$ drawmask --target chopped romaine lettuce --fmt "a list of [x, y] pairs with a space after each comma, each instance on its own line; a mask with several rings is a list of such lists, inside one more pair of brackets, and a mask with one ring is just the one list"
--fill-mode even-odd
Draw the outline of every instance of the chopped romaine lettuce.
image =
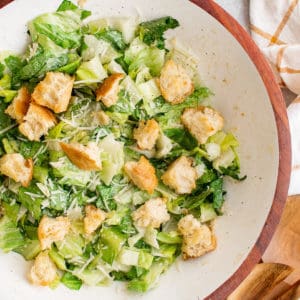
[[31, 260], [35, 258], [40, 252], [41, 251], [40, 242], [37, 240], [25, 239], [24, 243], [21, 247], [14, 249], [14, 251], [22, 255], [25, 259], [26, 260]]
[[86, 18], [91, 15], [91, 12], [89, 11], [80, 9], [74, 4], [71, 1], [67, 0], [63, 0], [63, 1], [60, 5], [57, 10], [58, 12], [61, 11], [71, 11], [75, 13], [80, 14], [81, 21], [82, 20]]
[[146, 111], [150, 114], [151, 114], [153, 107], [153, 103], [152, 101], [160, 96], [161, 94], [160, 90], [157, 84], [155, 79], [150, 79], [150, 80], [145, 82], [138, 85], [138, 89], [141, 94], [142, 95], [144, 100], [144, 104]]
[[138, 38], [137, 38], [133, 40], [129, 46], [129, 47], [125, 52], [124, 61], [129, 65], [137, 58], [140, 52], [146, 49], [148, 49], [147, 45], [144, 43]]
[[126, 235], [125, 235], [115, 228], [103, 227], [100, 233], [100, 239], [103, 244], [103, 245], [100, 251], [102, 252], [102, 259], [106, 262], [110, 264], [112, 264], [114, 260], [115, 260], [123, 245], [125, 244], [126, 240]]
[[108, 63], [121, 56], [121, 54], [115, 50], [111, 44], [105, 40], [103, 39], [99, 39], [93, 35], [85, 35], [84, 38], [85, 48], [82, 53], [83, 60], [86, 61], [90, 60], [96, 57], [97, 56], [101, 57], [100, 58], [101, 63], [104, 64]]
[[39, 16], [30, 22], [28, 26], [33, 43], [38, 39], [40, 35], [45, 36], [52, 40], [54, 43], [63, 48], [71, 49], [78, 48], [81, 44], [81, 40], [82, 36], [81, 29], [82, 24], [81, 19], [81, 15], [82, 11], [78, 9], [74, 9], [70, 10], [59, 10], [54, 13], [47, 13]]
[[23, 206], [28, 209], [28, 210], [33, 217], [38, 220], [40, 219], [42, 212], [41, 210], [42, 202], [45, 198], [45, 197], [37, 186], [33, 183], [28, 187], [20, 187], [19, 190], [18, 195], [18, 199]]
[[0, 79], [3, 77], [5, 69], [5, 65], [0, 62]]
[[164, 33], [169, 29], [173, 29], [179, 26], [179, 22], [175, 19], [171, 17], [164, 17], [155, 20], [144, 22], [139, 25], [139, 31], [138, 29], [140, 39], [145, 43], [148, 45], [154, 45], [161, 49], [165, 48], [165, 43]]
[[82, 280], [75, 276], [69, 272], [65, 272], [62, 277], [60, 281], [68, 288], [72, 290], [80, 290], [80, 289], [82, 285]]
[[20, 230], [14, 222], [10, 220], [7, 216], [5, 216], [0, 219], [0, 247], [4, 252], [8, 252], [15, 249], [19, 248], [24, 245], [24, 239], [20, 231]]
[[167, 266], [167, 262], [165, 261], [161, 261], [153, 263], [148, 272], [137, 279], [133, 279], [133, 280], [129, 282], [128, 287], [129, 290], [137, 292], [145, 292], [150, 289], [153, 288], [158, 281], [159, 277], [165, 270]]
[[164, 130], [164, 134], [169, 138], [178, 144], [182, 147], [187, 150], [193, 150], [198, 144], [197, 140], [185, 129], [181, 128], [171, 128], [173, 129], [168, 129]]
[[105, 69], [104, 69], [98, 56], [95, 56], [95, 57], [88, 61], [82, 63], [79, 67], [76, 72], [76, 78], [78, 82], [78, 83], [83, 84], [83, 83], [87, 85], [92, 83], [96, 83], [100, 82], [107, 77], [107, 73]]
[[165, 50], [161, 50], [156, 48], [149, 48], [149, 47], [139, 52], [130, 65], [128, 71], [129, 71], [129, 75], [134, 79], [135, 79], [140, 70], [146, 67], [150, 69], [149, 70], [152, 76], [158, 76], [165, 62]]
[[105, 282], [107, 280], [107, 276], [100, 270], [99, 269], [95, 269], [91, 270], [87, 269], [82, 270], [81, 268], [75, 268], [72, 272], [73, 276], [74, 275], [87, 285], [91, 286], [95, 286]]
[[57, 247], [58, 251], [58, 252], [62, 257], [66, 259], [70, 259], [82, 256], [84, 252], [85, 241], [83, 237], [78, 234], [72, 233], [70, 233], [65, 237], [63, 241], [59, 241], [55, 243]]
[[98, 39], [102, 39], [109, 43], [118, 51], [124, 51], [127, 46], [123, 38], [122, 33], [116, 30], [113, 30], [105, 29], [95, 33], [95, 35]]
[[182, 239], [176, 231], [173, 231], [169, 232], [159, 232], [157, 235], [157, 240], [160, 242], [167, 244], [180, 244], [182, 243]]
[[4, 210], [6, 216], [10, 218], [16, 225], [19, 217], [20, 211], [20, 205], [18, 203], [14, 203], [13, 199], [11, 199], [12, 201], [10, 203], [3, 201], [2, 206]]
[[49, 252], [49, 255], [52, 260], [57, 266], [60, 269], [65, 271], [66, 269], [67, 271], [66, 263], [63, 256], [59, 254], [57, 249], [54, 247], [52, 247]]
[[100, 149], [103, 151], [101, 157], [102, 155], [102, 169], [100, 173], [100, 177], [103, 182], [107, 185], [108, 185], [112, 182], [113, 177], [119, 173], [124, 163], [124, 152], [123, 148], [124, 144], [121, 142], [116, 141], [112, 135], [108, 135], [110, 136], [105, 137], [99, 144]]
[[142, 96], [134, 81], [132, 80], [130, 76], [126, 76], [124, 80], [121, 83], [121, 88], [123, 88], [130, 97], [130, 100], [134, 106], [135, 105], [142, 99]]
[[126, 74], [121, 65], [114, 60], [112, 60], [112, 61], [108, 63], [106, 67], [108, 72], [111, 74], [119, 73], [120, 74]]
[[207, 222], [208, 222], [215, 219], [217, 216], [216, 212], [212, 203], [204, 203], [200, 205], [201, 215], [200, 219], [202, 223]]
[[13, 98], [17, 95], [17, 91], [13, 90], [11, 90], [11, 77], [7, 74], [5, 74], [0, 80], [0, 98], [3, 98], [5, 103], [7, 103], [13, 100]]
[[88, 27], [89, 27], [89, 31], [93, 34], [97, 34], [102, 31], [106, 29], [106, 30], [110, 28], [114, 29], [120, 32], [122, 35], [124, 39], [125, 43], [129, 43], [133, 40], [138, 25], [138, 21], [137, 18], [131, 17], [110, 17], [112, 18], [108, 18], [100, 19], [89, 22]]

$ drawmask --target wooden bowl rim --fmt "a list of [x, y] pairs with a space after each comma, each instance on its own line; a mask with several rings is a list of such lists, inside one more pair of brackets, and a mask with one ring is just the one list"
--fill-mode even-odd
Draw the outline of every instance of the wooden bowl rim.
[[204, 299], [225, 299], [232, 293], [251, 271], [255, 265], [260, 261], [264, 252], [269, 244], [281, 217], [287, 197], [290, 178], [291, 166], [291, 146], [289, 126], [285, 102], [279, 86], [276, 80], [273, 72], [268, 62], [248, 33], [245, 30], [235, 19], [216, 3], [212, 0], [189, 0], [193, 3], [211, 15], [229, 31], [245, 50], [252, 61], [255, 65], [266, 87], [275, 117], [278, 134], [279, 154], [279, 163], [277, 183], [273, 202], [264, 226], [255, 244], [244, 261], [231, 277], [224, 282], [221, 286]]
[[[240, 284], [253, 268], [255, 264], [259, 262], [271, 239], [279, 222], [284, 207], [288, 192], [289, 183], [291, 168], [291, 146], [289, 126], [285, 103], [279, 86], [277, 83], [271, 67], [250, 36], [237, 21], [222, 8], [212, 0], [188, 0], [207, 12], [226, 28], [235, 38], [241, 45], [247, 53], [256, 67], [264, 83], [268, 93], [275, 117], [278, 134], [279, 152], [279, 163], [277, 183], [273, 203], [263, 228], [255, 244], [244, 261], [233, 275], [228, 279], [217, 289], [205, 299], [225, 299]], [[6, 5], [14, 0], [0, 0], [0, 9]]]

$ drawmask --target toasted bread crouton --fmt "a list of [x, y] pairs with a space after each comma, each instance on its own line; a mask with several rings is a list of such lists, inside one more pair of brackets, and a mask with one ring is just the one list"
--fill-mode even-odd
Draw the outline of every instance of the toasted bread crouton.
[[104, 80], [104, 81], [97, 90], [96, 93], [96, 100], [99, 101], [101, 100], [106, 107], [109, 107], [115, 104], [116, 104], [117, 100], [118, 100], [119, 86], [120, 81], [125, 77], [125, 75], [120, 73], [115, 73], [110, 76]]
[[161, 71], [159, 82], [161, 92], [163, 96], [166, 101], [172, 104], [176, 104], [181, 103], [185, 100], [186, 97], [193, 93], [194, 89], [194, 86], [191, 79], [184, 68], [180, 65], [176, 64], [173, 60], [168, 60], [165, 64]]
[[89, 235], [90, 234], [94, 232], [97, 228], [99, 228], [106, 218], [106, 213], [102, 210], [93, 205], [89, 205], [85, 206], [85, 216], [83, 222], [84, 220], [84, 229], [85, 233]]
[[71, 144], [64, 143], [60, 143], [60, 146], [72, 163], [82, 170], [91, 171], [97, 171], [102, 169], [102, 166], [100, 154], [101, 153], [100, 149], [97, 145], [96, 143], [91, 142], [86, 146], [81, 145], [83, 144], [75, 143], [69, 143]]
[[196, 186], [196, 181], [198, 177], [196, 169], [192, 165], [192, 160], [184, 156], [181, 156], [172, 163], [168, 168], [161, 178], [162, 178], [163, 183], [167, 185], [173, 189], [179, 194], [186, 194], [191, 193]]
[[68, 75], [60, 72], [48, 72], [45, 77], [35, 88], [32, 94], [32, 98], [34, 102], [42, 106], [48, 107], [56, 113], [60, 113], [66, 111], [68, 107], [71, 97], [72, 90], [74, 81], [74, 77]]
[[31, 98], [30, 94], [27, 88], [25, 87], [21, 87], [23, 88], [20, 88], [17, 95], [13, 100], [11, 104], [9, 105], [5, 111], [5, 113], [9, 115], [10, 117], [14, 119], [19, 123], [21, 123], [28, 110]]
[[2, 174], [7, 176], [11, 178], [16, 182], [20, 182], [22, 186], [26, 187], [30, 184], [33, 174], [33, 162], [31, 158], [29, 159], [25, 159], [21, 154], [17, 153], [12, 153], [14, 154], [6, 154], [0, 158], [0, 171]]
[[184, 125], [197, 140], [201, 144], [205, 144], [208, 138], [223, 128], [224, 124], [224, 120], [222, 116], [215, 110], [211, 108], [207, 107], [200, 106], [197, 108], [189, 108], [185, 109], [181, 117], [181, 120]]
[[58, 276], [57, 273], [57, 269], [54, 263], [49, 256], [48, 251], [42, 251], [44, 252], [40, 252], [36, 258], [32, 267], [29, 274], [29, 279], [32, 283], [36, 285], [47, 286], [49, 285], [56, 280]]
[[51, 218], [47, 216], [43, 216], [43, 217], [40, 222], [38, 228], [38, 237], [41, 245], [41, 249], [44, 250], [50, 248], [53, 242], [62, 241], [67, 233], [68, 233], [71, 225], [69, 220], [68, 217], [62, 217], [62, 216], [55, 218]]
[[104, 111], [100, 110], [101, 111], [94, 112], [92, 115], [97, 124], [102, 126], [106, 126], [110, 124], [111, 120], [110, 118]]
[[150, 150], [154, 147], [157, 140], [159, 136], [159, 124], [153, 119], [146, 121], [140, 121], [139, 124], [138, 128], [135, 129], [133, 135], [137, 142], [138, 147], [143, 150]]
[[143, 156], [142, 156], [138, 162], [134, 161], [127, 162], [124, 167], [126, 173], [136, 186], [137, 186], [141, 189], [146, 191], [150, 194], [152, 194], [157, 186], [158, 182], [158, 180], [156, 176], [155, 169], [147, 159]]
[[19, 131], [31, 141], [39, 141], [42, 136], [47, 134], [49, 129], [55, 126], [56, 122], [56, 118], [52, 112], [45, 108], [33, 103], [31, 103], [22, 123], [19, 126]]
[[135, 222], [136, 226], [144, 228], [149, 227], [155, 228], [159, 228], [161, 224], [165, 223], [166, 222], [170, 219], [170, 215], [168, 213], [165, 201], [161, 198], [154, 198], [147, 201], [135, 211], [132, 214], [132, 218]]
[[214, 235], [210, 229], [207, 225], [201, 225], [201, 223], [191, 215], [187, 215], [180, 220], [178, 224], [178, 228], [179, 232], [183, 235], [183, 242], [182, 247], [183, 259], [187, 260], [186, 259], [199, 257], [206, 253], [215, 249], [216, 247], [216, 239]]

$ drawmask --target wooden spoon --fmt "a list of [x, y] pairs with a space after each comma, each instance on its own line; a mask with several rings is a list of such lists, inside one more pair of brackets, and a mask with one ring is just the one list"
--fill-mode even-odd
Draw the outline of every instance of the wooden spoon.
[[258, 299], [271, 300], [275, 299], [279, 300], [296, 299], [300, 298], [299, 292], [300, 274], [300, 196], [288, 197], [284, 211], [279, 224], [273, 237], [271, 242], [262, 258], [265, 263], [257, 265], [254, 269], [241, 285], [227, 298], [230, 300], [237, 300]]

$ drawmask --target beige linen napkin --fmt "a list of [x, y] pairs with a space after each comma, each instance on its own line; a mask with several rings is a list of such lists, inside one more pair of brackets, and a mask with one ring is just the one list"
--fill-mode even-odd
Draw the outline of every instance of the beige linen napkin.
[[[300, 0], [250, 0], [250, 19], [252, 36], [270, 62], [277, 77], [278, 82], [281, 86], [289, 89], [296, 94], [300, 95]], [[292, 171], [289, 195], [293, 195], [300, 194], [300, 97], [299, 95], [292, 104], [288, 108], [288, 114], [290, 123], [292, 143]]]

